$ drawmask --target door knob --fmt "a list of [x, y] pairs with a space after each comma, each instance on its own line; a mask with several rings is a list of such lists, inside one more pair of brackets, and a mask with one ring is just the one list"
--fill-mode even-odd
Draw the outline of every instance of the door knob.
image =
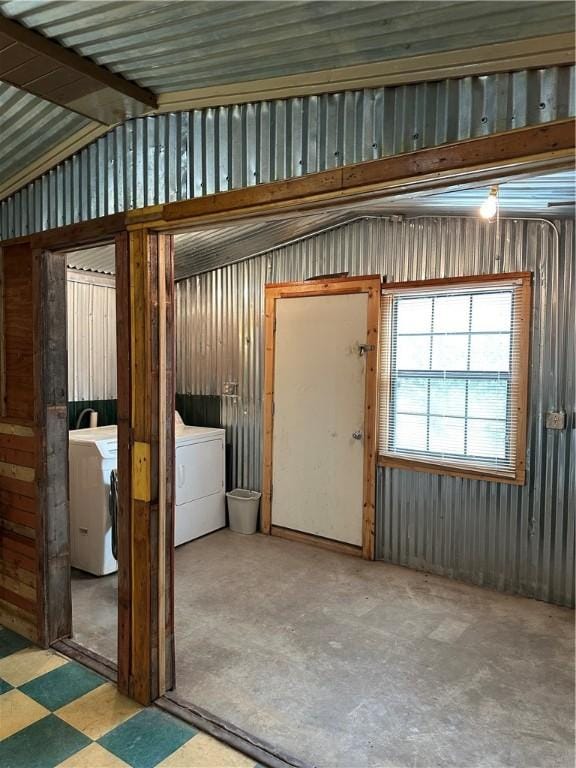
[[361, 430], [357, 430], [352, 433], [352, 435], [353, 439], [357, 440], [361, 440], [363, 435], [363, 434]]

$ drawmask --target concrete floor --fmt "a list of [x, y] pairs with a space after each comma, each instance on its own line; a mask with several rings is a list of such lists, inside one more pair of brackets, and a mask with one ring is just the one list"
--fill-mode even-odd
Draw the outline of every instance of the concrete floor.
[[116, 662], [117, 658], [117, 575], [113, 574], [109, 576], [97, 577], [72, 568], [72, 604], [73, 638], [82, 645], [102, 655], [107, 659]]
[[[452, 766], [459, 768], [509, 766], [528, 768], [561, 768], [574, 765], [574, 668], [573, 611], [506, 595], [380, 563], [372, 563], [269, 537], [237, 535], [225, 530], [179, 548], [176, 553], [176, 637], [177, 691], [181, 696], [304, 760], [324, 767], [363, 768], [394, 766], [426, 768]], [[74, 583], [77, 639], [107, 656], [113, 648], [110, 615], [115, 579], [107, 577], [88, 587], [82, 580]], [[85, 595], [92, 605], [78, 608]]]

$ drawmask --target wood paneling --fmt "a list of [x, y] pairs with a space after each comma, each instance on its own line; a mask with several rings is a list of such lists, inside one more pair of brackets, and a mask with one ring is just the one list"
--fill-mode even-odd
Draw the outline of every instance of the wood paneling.
[[[4, 496], [3, 479], [0, 477], [0, 551], [0, 623], [34, 640], [38, 640], [36, 585], [37, 580], [36, 515], [16, 510]], [[11, 530], [9, 526], [13, 520], [17, 521], [17, 530]]]
[[37, 431], [34, 424], [34, 349], [33, 254], [29, 244], [21, 243], [2, 249], [2, 312], [3, 400], [0, 421], [0, 623], [34, 640], [41, 640], [38, 624], [37, 578], [39, 557], [37, 537], [39, 521], [36, 482], [37, 456]]
[[3, 249], [3, 320], [4, 398], [3, 415], [28, 422], [34, 419], [33, 354], [33, 336], [32, 251], [28, 244], [10, 246]]
[[69, 633], [71, 628], [70, 605], [68, 530], [66, 345], [66, 318], [65, 307], [66, 287], [65, 256], [32, 249], [31, 243], [21, 242], [2, 249], [3, 323], [2, 339], [4, 391], [3, 414], [0, 420], [0, 622], [45, 645]]

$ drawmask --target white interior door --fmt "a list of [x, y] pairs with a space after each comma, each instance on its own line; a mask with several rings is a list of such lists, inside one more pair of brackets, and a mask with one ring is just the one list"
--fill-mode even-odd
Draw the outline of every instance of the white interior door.
[[271, 524], [358, 546], [362, 546], [363, 474], [364, 446], [363, 433], [365, 393], [365, 356], [361, 355], [359, 345], [366, 344], [368, 300], [366, 292], [277, 299], [274, 368], [274, 400]]

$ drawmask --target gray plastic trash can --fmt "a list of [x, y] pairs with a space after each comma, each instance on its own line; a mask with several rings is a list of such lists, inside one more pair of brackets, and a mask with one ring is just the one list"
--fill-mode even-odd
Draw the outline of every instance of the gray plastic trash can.
[[256, 532], [257, 528], [258, 512], [261, 495], [261, 492], [240, 489], [235, 489], [226, 493], [229, 516], [229, 526], [232, 531], [244, 534], [252, 534]]

